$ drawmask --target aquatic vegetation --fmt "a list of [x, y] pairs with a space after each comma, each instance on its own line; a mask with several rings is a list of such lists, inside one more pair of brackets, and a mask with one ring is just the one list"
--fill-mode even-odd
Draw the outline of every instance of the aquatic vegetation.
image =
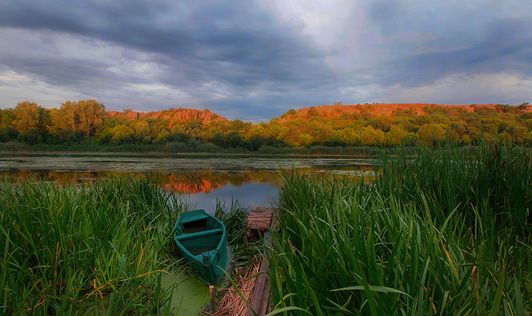
[[216, 207], [215, 216], [223, 221], [226, 227], [228, 234], [227, 242], [231, 250], [231, 265], [233, 274], [239, 269], [246, 268], [257, 259], [263, 249], [263, 243], [261, 240], [253, 241], [249, 241], [246, 236], [247, 228], [248, 209], [241, 207], [237, 201], [232, 201], [230, 207], [226, 208], [224, 204], [218, 202]]
[[0, 314], [70, 314], [97, 313], [120, 314], [149, 314], [171, 312], [171, 289], [161, 285], [161, 278], [175, 267], [175, 258], [168, 255], [175, 251], [171, 242], [172, 224], [177, 215], [169, 205], [177, 205], [178, 201], [168, 201], [174, 196], [166, 193], [148, 180], [134, 180], [108, 181], [98, 182], [93, 185], [63, 186], [40, 182], [26, 181], [15, 184], [0, 181], [0, 243], [2, 247], [0, 281]]
[[437, 314], [442, 315], [523, 315], [531, 311], [532, 279], [529, 263], [532, 240], [530, 217], [531, 193], [530, 187], [531, 165], [530, 152], [523, 148], [494, 146], [468, 149], [445, 148], [438, 150], [403, 150], [393, 157], [381, 156], [383, 174], [375, 181], [367, 184], [347, 179], [327, 179], [287, 173], [281, 194], [279, 211], [280, 231], [274, 235], [270, 256], [273, 305], [279, 309], [300, 308], [312, 315], [343, 315], [354, 314], [391, 315]]

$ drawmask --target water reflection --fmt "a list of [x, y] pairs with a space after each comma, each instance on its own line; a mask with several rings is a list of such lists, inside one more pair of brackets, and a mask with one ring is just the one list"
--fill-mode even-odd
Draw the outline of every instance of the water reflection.
[[183, 171], [177, 172], [162, 172], [154, 173], [164, 189], [182, 193], [187, 193], [191, 194], [198, 193], [208, 193], [212, 191], [228, 185], [238, 186], [249, 183], [267, 183], [276, 186], [280, 186], [282, 179], [280, 172], [268, 170], [252, 170], [230, 171], [197, 170], [192, 172], [187, 172]]
[[259, 206], [274, 206], [278, 199], [279, 189], [283, 182], [282, 171], [287, 172], [295, 168], [299, 173], [314, 174], [325, 177], [347, 177], [370, 182], [376, 177], [377, 169], [368, 158], [337, 159], [331, 158], [307, 159], [239, 158], [232, 157], [225, 159], [192, 158], [186, 159], [182, 158], [128, 157], [111, 157], [99, 156], [95, 157], [35, 156], [16, 156], [0, 155], [0, 176], [10, 181], [32, 178], [63, 184], [74, 184], [91, 182], [101, 178], [108, 179], [128, 177], [148, 177], [159, 183], [162, 188], [179, 194], [190, 208], [202, 208], [213, 211], [217, 202], [230, 206], [233, 201], [238, 201], [242, 207]]
[[175, 192], [181, 196], [188, 209], [201, 208], [208, 210], [214, 210], [218, 202], [230, 208], [232, 201], [237, 201], [241, 207], [262, 206], [272, 206], [276, 203], [282, 178], [281, 172], [268, 170], [217, 171], [208, 170], [184, 171], [119, 172], [101, 171], [67, 171], [45, 170], [11, 170], [7, 171], [0, 171], [0, 176], [10, 181], [18, 181], [26, 179], [34, 179], [62, 184], [75, 184], [91, 182], [97, 179], [108, 179], [132, 177], [146, 177], [155, 181], [165, 190]]
[[214, 210], [218, 202], [225, 208], [229, 208], [234, 201], [238, 201], [239, 206], [247, 208], [255, 206], [275, 207], [278, 199], [279, 187], [266, 183], [247, 183], [240, 185], [235, 185], [229, 184], [207, 193], [200, 193], [187, 196], [189, 209], [201, 208], [207, 210]]

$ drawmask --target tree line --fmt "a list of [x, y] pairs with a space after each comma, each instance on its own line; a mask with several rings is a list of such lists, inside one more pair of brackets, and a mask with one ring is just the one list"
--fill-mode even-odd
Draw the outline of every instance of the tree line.
[[418, 115], [405, 111], [386, 116], [346, 113], [332, 117], [324, 117], [310, 110], [305, 118], [295, 115], [295, 110], [288, 111], [281, 117], [268, 122], [256, 123], [222, 119], [204, 122], [198, 119], [179, 120], [149, 116], [131, 119], [126, 116], [113, 116], [106, 112], [104, 105], [96, 100], [65, 101], [58, 108], [47, 109], [33, 102], [19, 102], [15, 108], [0, 109], [0, 143], [15, 142], [29, 144], [138, 144], [160, 144], [171, 145], [176, 150], [198, 150], [213, 151], [223, 148], [238, 148], [253, 151], [263, 148], [322, 146], [385, 146], [414, 145], [433, 146], [447, 141], [460, 145], [474, 145], [483, 142], [504, 142], [532, 146], [532, 115], [526, 102], [518, 106], [498, 105], [494, 108], [480, 108], [470, 111], [441, 108], [427, 109], [426, 115]]

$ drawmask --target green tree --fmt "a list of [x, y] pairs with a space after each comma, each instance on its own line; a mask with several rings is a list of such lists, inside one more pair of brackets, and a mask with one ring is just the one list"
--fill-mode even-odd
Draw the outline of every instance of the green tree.
[[408, 137], [409, 133], [402, 128], [401, 126], [397, 125], [393, 125], [390, 129], [390, 130], [386, 135], [386, 143], [393, 146], [397, 146], [402, 144], [406, 139]]
[[369, 146], [373, 146], [386, 143], [385, 142], [385, 134], [382, 130], [376, 129], [371, 126], [363, 127], [360, 131], [360, 138], [363, 145]]
[[0, 127], [0, 142], [8, 142], [17, 138], [17, 134], [18, 136], [16, 129], [13, 127]]
[[128, 143], [132, 141], [133, 139], [134, 132], [129, 126], [125, 125], [118, 125], [114, 127], [113, 127], [111, 131], [112, 136], [111, 138], [111, 142], [120, 144], [121, 143]]
[[13, 123], [15, 119], [14, 109], [0, 109], [0, 128], [2, 128], [13, 127]]
[[150, 125], [147, 121], [141, 120], [132, 123], [131, 126], [134, 131], [134, 136], [137, 141], [143, 143], [150, 143], [152, 139], [151, 138], [150, 136], [151, 132]]
[[445, 137], [445, 131], [439, 124], [431, 123], [429, 124], [425, 124], [420, 127], [417, 133], [417, 137], [421, 144], [428, 146], [432, 146], [438, 143], [443, 141]]

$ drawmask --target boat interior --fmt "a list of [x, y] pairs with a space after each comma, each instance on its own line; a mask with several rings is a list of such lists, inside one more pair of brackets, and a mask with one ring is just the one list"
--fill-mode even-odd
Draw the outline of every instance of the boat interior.
[[182, 230], [183, 234], [176, 236], [176, 240], [193, 255], [199, 255], [203, 253], [208, 252], [217, 248], [223, 234], [223, 229], [216, 226], [217, 222], [213, 221], [213, 219], [209, 217], [200, 217], [189, 221], [182, 223], [183, 228]]
[[185, 234], [176, 237], [180, 244], [189, 251], [193, 255], [197, 255], [216, 249], [222, 237], [223, 231], [221, 228], [217, 228], [208, 230]]
[[183, 223], [183, 233], [185, 234], [194, 233], [196, 232], [208, 230], [208, 218], [205, 218], [197, 220]]

